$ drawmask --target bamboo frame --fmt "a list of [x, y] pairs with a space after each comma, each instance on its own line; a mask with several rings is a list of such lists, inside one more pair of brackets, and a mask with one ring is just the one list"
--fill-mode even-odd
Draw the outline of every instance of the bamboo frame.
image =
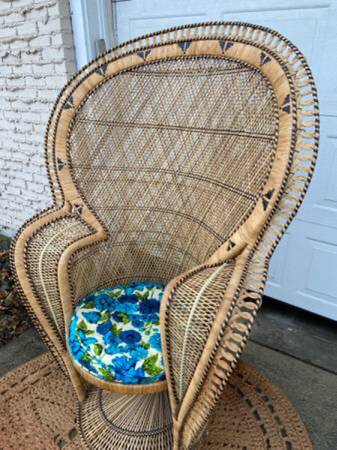
[[[64, 343], [41, 307], [26, 265], [26, 256], [30, 241], [49, 225], [62, 219], [76, 221], [82, 233], [75, 241], [66, 242], [57, 267], [57, 280], [62, 301], [66, 336], [73, 309], [72, 289], [69, 273], [71, 256], [108, 238], [108, 231], [91, 208], [86, 204], [73, 176], [69, 151], [69, 137], [77, 112], [86, 101], [106, 80], [134, 67], [177, 58], [198, 56], [239, 60], [257, 69], [272, 86], [278, 107], [275, 113], [279, 129], [275, 158], [260, 198], [254, 208], [240, 225], [203, 264], [174, 279], [167, 285], [161, 310], [161, 329], [166, 370], [173, 420], [175, 449], [190, 448], [198, 439], [223, 388], [240, 355], [261, 300], [270, 258], [277, 243], [298, 209], [310, 181], [317, 154], [319, 131], [317, 92], [308, 65], [299, 51], [281, 35], [266, 28], [243, 23], [222, 23], [218, 22], [170, 29], [131, 41], [104, 54], [86, 66], [70, 80], [59, 96], [48, 124], [45, 149], [50, 182], [55, 206], [27, 223], [19, 233], [12, 253], [22, 294], [28, 301], [29, 308], [53, 351], [66, 368], [80, 399], [84, 400], [86, 386], [73, 365]], [[223, 299], [222, 306], [214, 321], [204, 349], [184, 394], [176, 385], [172, 356], [176, 350], [170, 334], [170, 321], [174, 314], [172, 307], [179, 299], [186, 283], [207, 269], [222, 270], [229, 260], [236, 263]], [[101, 383], [95, 383], [98, 387], [107, 388]], [[129, 394], [134, 394], [130, 385]]]

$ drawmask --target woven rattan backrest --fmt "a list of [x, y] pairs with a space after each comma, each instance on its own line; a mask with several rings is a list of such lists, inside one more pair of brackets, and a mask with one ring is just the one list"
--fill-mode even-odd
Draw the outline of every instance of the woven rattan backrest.
[[[62, 207], [97, 230], [87, 246], [74, 254], [70, 266], [74, 301], [90, 290], [117, 282], [138, 278], [165, 282], [184, 271], [201, 264], [190, 276], [192, 288], [188, 299], [197, 291], [205, 316], [220, 324], [210, 345], [192, 354], [187, 365], [177, 364], [179, 352], [189, 353], [188, 349], [181, 349], [180, 336], [169, 328], [179, 315], [179, 304], [175, 303], [165, 312], [162, 327], [165, 360], [172, 409], [179, 428], [178, 441], [189, 447], [203, 428], [241, 351], [261, 300], [269, 260], [276, 245], [300, 206], [309, 183], [316, 158], [319, 131], [317, 97], [311, 73], [302, 55], [288, 40], [266, 28], [239, 23], [216, 23], [189, 26], [160, 32], [128, 43], [101, 56], [76, 75], [61, 93], [50, 120], [46, 141], [49, 174], [56, 206]], [[172, 291], [172, 296], [190, 289], [185, 275]], [[233, 300], [228, 311], [222, 310], [216, 286], [223, 296]], [[210, 327], [200, 327], [200, 340], [209, 340]], [[214, 284], [203, 288], [202, 270]], [[189, 313], [181, 308], [183, 324]], [[63, 297], [67, 297], [70, 289], [64, 289]]]
[[108, 77], [83, 100], [74, 117], [69, 134], [69, 162], [73, 177], [86, 205], [92, 209], [109, 233], [110, 254], [104, 253], [110, 265], [117, 269], [111, 280], [118, 277], [118, 270], [125, 276], [169, 280], [180, 273], [204, 261], [228, 238], [247, 217], [256, 203], [269, 174], [273, 160], [278, 136], [278, 118], [276, 97], [269, 81], [260, 71], [251, 65], [224, 57], [187, 57], [177, 45], [177, 57], [141, 64], [114, 76]]

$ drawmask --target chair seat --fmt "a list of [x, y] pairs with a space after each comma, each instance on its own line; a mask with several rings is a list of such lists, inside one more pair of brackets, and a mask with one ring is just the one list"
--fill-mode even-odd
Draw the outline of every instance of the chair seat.
[[105, 381], [111, 381], [126, 384], [147, 384], [165, 380], [159, 328], [159, 316], [160, 302], [165, 287], [158, 283], [150, 283], [136, 282], [125, 285], [119, 285], [94, 292], [85, 297], [77, 306], [71, 321], [69, 339], [69, 350], [76, 364], [93, 376]]

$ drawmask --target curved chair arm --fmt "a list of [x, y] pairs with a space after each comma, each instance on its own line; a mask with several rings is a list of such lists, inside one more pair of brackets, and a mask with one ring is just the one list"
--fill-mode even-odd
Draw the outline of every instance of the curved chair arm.
[[[235, 355], [239, 348], [243, 336], [227, 325], [236, 313], [237, 305], [240, 300], [241, 290], [249, 260], [250, 253], [248, 249], [244, 249], [242, 253], [232, 259], [213, 265], [202, 265], [171, 281], [166, 288], [161, 308], [161, 328], [165, 366], [174, 423], [174, 434], [175, 448], [188, 448], [196, 441], [205, 424], [204, 418], [213, 407], [208, 404], [206, 396], [213, 396], [214, 386], [202, 396], [203, 386], [208, 381], [209, 373], [223, 336], [227, 334], [225, 347], [229, 366], [235, 359]], [[193, 420], [189, 420], [194, 409], [194, 403], [198, 400], [201, 404], [199, 408], [200, 415], [193, 413]], [[242, 315], [243, 319], [247, 313], [243, 311]]]
[[215, 347], [213, 347], [212, 355], [203, 378], [194, 390], [193, 395], [189, 395], [188, 401], [183, 402], [177, 418], [174, 423], [175, 448], [182, 448], [187, 449], [199, 442], [205, 429], [216, 404], [238, 361], [250, 332], [257, 312], [262, 302], [262, 298], [265, 281], [265, 274], [268, 268], [268, 259], [257, 261], [254, 255], [243, 272], [232, 306], [220, 332], [218, 340]]
[[92, 239], [93, 229], [79, 217], [76, 213], [71, 211], [69, 205], [61, 209], [53, 207], [36, 216], [22, 227], [12, 245], [12, 264], [15, 269], [17, 280], [18, 290], [32, 320], [44, 341], [56, 357], [62, 368], [66, 368], [74, 384], [78, 389], [79, 396], [83, 395], [83, 387], [78, 376], [73, 367], [66, 348], [66, 307], [72, 309], [70, 294], [66, 299], [60, 292], [70, 289], [66, 279], [68, 271], [67, 263], [68, 255], [72, 253], [74, 246], [85, 245], [88, 239]]

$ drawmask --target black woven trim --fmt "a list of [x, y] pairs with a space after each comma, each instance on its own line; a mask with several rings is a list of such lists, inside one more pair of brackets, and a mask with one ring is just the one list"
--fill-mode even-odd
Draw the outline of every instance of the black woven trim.
[[[135, 128], [145, 128], [152, 129], [152, 128], [164, 130], [170, 130], [194, 133], [210, 134], [227, 136], [249, 137], [269, 141], [274, 140], [275, 138], [274, 134], [255, 133], [252, 131], [239, 130], [219, 129], [203, 128], [174, 125], [154, 124], [148, 123], [128, 122], [112, 121], [93, 119], [78, 119], [78, 123], [85, 123], [106, 126], [112, 125], [116, 127]], [[183, 57], [179, 57], [179, 59], [187, 58], [191, 59], [198, 58], [206, 58], [205, 56], [187, 56]], [[163, 61], [170, 60], [165, 58], [153, 62], [153, 64]], [[138, 66], [130, 68], [130, 73], [132, 73]], [[208, 56], [207, 58], [217, 58], [219, 56]], [[143, 76], [149, 74], [147, 72], [142, 74]], [[122, 73], [119, 73], [115, 76], [122, 75]], [[221, 59], [227, 59], [229, 58], [221, 57]], [[113, 77], [104, 79], [108, 80]]]
[[[138, 172], [152, 173], [153, 172], [163, 174], [173, 175], [175, 177], [179, 176], [193, 179], [217, 186], [226, 189], [231, 192], [244, 197], [250, 200], [254, 200], [256, 196], [253, 195], [245, 191], [222, 182], [219, 180], [212, 179], [199, 174], [189, 173], [167, 169], [140, 168], [133, 168], [120, 167], [116, 166], [114, 167], [106, 165], [105, 166], [101, 165], [97, 166], [96, 164], [95, 168], [104, 169], [112, 169], [112, 168], [116, 171], [122, 171], [129, 172], [133, 171]], [[72, 167], [78, 169], [90, 170], [92, 168], [90, 166], [83, 164], [73, 164]]]

